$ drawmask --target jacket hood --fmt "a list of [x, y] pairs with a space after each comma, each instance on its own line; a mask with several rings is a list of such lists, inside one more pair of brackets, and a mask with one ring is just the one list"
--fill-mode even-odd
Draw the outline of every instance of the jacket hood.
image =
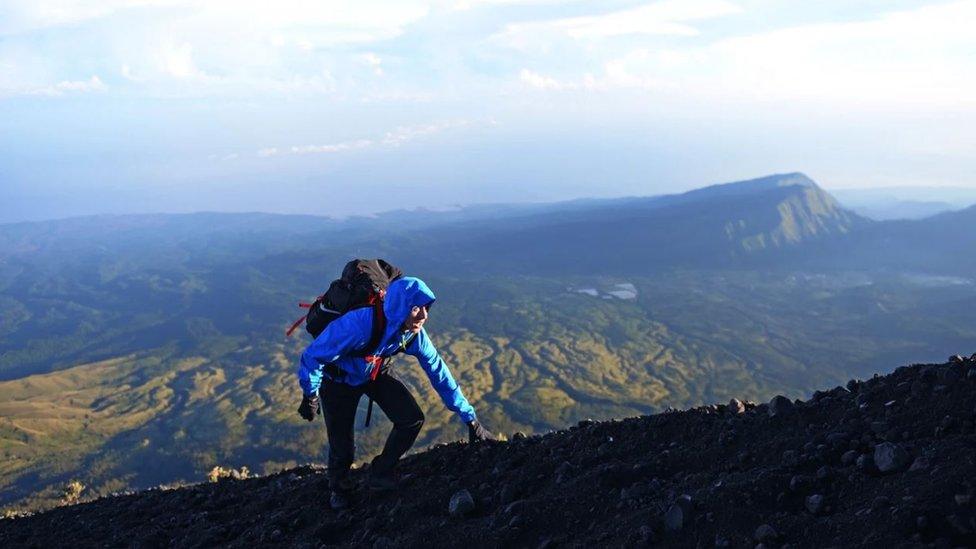
[[412, 307], [430, 305], [436, 300], [435, 295], [421, 279], [413, 277], [403, 277], [390, 284], [384, 299], [384, 313], [387, 319], [387, 333], [398, 330], [409, 315]]

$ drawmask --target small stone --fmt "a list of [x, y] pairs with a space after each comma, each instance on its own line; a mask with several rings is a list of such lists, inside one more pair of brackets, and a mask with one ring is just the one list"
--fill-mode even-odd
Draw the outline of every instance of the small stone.
[[859, 469], [866, 472], [873, 470], [875, 466], [874, 460], [871, 454], [862, 454], [856, 459], [856, 464]]
[[929, 467], [929, 461], [927, 458], [920, 456], [914, 460], [909, 468], [909, 471], [915, 471], [924, 470]]
[[964, 506], [968, 505], [971, 501], [972, 496], [969, 494], [958, 494], [954, 496], [956, 504], [960, 506]]
[[818, 515], [823, 509], [824, 501], [823, 495], [819, 494], [815, 494], [808, 496], [805, 500], [805, 506], [808, 512], [814, 515]]
[[741, 401], [734, 398], [730, 400], [728, 405], [730, 412], [734, 414], [741, 414], [745, 413], [746, 409], [745, 404]]
[[664, 522], [666, 530], [673, 532], [680, 531], [684, 525], [684, 512], [680, 505], [676, 504], [672, 504], [664, 516]]
[[761, 543], [774, 541], [778, 536], [778, 534], [774, 528], [768, 524], [762, 524], [754, 531], [754, 539]]
[[888, 473], [900, 471], [908, 466], [910, 457], [905, 449], [899, 445], [888, 442], [884, 442], [875, 447], [873, 458], [875, 464], [882, 473]]
[[526, 509], [528, 503], [524, 500], [520, 500], [512, 503], [506, 506], [503, 513], [511, 515], [522, 514]]
[[470, 493], [467, 489], [463, 489], [456, 492], [451, 498], [449, 505], [449, 513], [455, 517], [462, 517], [471, 513], [475, 507], [474, 501]]
[[885, 496], [877, 496], [872, 502], [871, 508], [876, 511], [883, 510], [890, 508], [891, 504], [890, 500]]
[[638, 539], [640, 543], [645, 545], [653, 543], [655, 540], [653, 529], [650, 526], [644, 525], [639, 528], [638, 533]]
[[841, 461], [842, 465], [847, 466], [854, 464], [858, 456], [858, 452], [854, 450], [847, 450], [841, 457]]
[[972, 531], [963, 519], [955, 514], [947, 515], [946, 519], [949, 524], [956, 532], [958, 534], [965, 536], [972, 534]]
[[802, 492], [810, 486], [811, 482], [811, 478], [801, 475], [794, 475], [790, 481], [790, 490], [793, 492]]
[[504, 504], [508, 504], [514, 502], [518, 497], [518, 492], [514, 484], [507, 484], [502, 488], [501, 495], [501, 502]]
[[794, 403], [784, 396], [780, 395], [776, 395], [769, 403], [767, 412], [770, 417], [778, 417], [788, 415], [794, 411]]

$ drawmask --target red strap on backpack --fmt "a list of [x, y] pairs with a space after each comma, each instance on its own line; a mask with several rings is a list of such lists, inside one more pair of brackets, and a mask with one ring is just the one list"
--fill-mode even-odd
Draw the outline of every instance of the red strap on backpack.
[[[286, 331], [286, 337], [290, 337], [293, 332], [306, 321], [307, 313], [296, 320]], [[301, 308], [308, 309], [315, 305], [315, 303], [299, 302], [298, 306]]]

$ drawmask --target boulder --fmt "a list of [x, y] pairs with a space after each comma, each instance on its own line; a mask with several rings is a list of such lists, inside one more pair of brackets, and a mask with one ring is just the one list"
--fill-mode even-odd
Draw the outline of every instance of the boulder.
[[664, 516], [664, 523], [666, 530], [673, 532], [679, 531], [684, 527], [685, 512], [679, 504], [672, 504]]
[[741, 414], [745, 413], [746, 409], [745, 404], [741, 401], [734, 398], [730, 400], [728, 405], [729, 411], [734, 414]]
[[754, 531], [754, 539], [758, 542], [762, 543], [775, 541], [778, 536], [778, 534], [774, 528], [768, 524], [762, 524]]
[[788, 415], [794, 411], [794, 403], [784, 396], [780, 395], [776, 395], [769, 403], [767, 410], [768, 415], [771, 417], [779, 417]]
[[448, 509], [451, 516], [458, 517], [462, 517], [467, 515], [474, 511], [475, 506], [473, 498], [469, 491], [466, 489], [461, 489], [454, 494], [450, 500]]
[[875, 464], [880, 472], [885, 473], [892, 473], [902, 470], [908, 466], [910, 462], [910, 457], [905, 449], [900, 445], [889, 442], [884, 442], [875, 447], [873, 458]]

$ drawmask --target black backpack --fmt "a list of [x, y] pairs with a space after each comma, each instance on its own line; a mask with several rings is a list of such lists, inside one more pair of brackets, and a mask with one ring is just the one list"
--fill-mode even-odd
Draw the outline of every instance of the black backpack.
[[[355, 259], [346, 264], [339, 279], [333, 281], [326, 292], [315, 299], [312, 303], [300, 302], [298, 306], [309, 309], [308, 313], [294, 322], [286, 332], [286, 337], [291, 335], [304, 321], [308, 333], [314, 337], [318, 337], [332, 321], [352, 310], [365, 307], [372, 307], [374, 311], [370, 338], [365, 347], [352, 354], [364, 358], [374, 366], [370, 378], [375, 380], [377, 376], [386, 367], [385, 358], [369, 354], [379, 345], [386, 328], [386, 319], [383, 308], [383, 299], [389, 284], [403, 276], [402, 270], [381, 259], [366, 260], [362, 259]], [[370, 425], [373, 401], [370, 396], [365, 423], [366, 428]], [[395, 354], [405, 351], [406, 346], [415, 338], [411, 336]]]
[[300, 302], [298, 306], [309, 309], [307, 314], [295, 321], [285, 333], [288, 337], [304, 322], [307, 332], [314, 338], [318, 337], [333, 320], [352, 310], [364, 307], [372, 307], [380, 313], [374, 316], [372, 336], [366, 349], [370, 350], [379, 344], [379, 340], [385, 328], [385, 319], [382, 308], [383, 299], [389, 284], [403, 276], [402, 270], [382, 259], [355, 259], [346, 264], [339, 279], [333, 280], [326, 292], [310, 303]]

